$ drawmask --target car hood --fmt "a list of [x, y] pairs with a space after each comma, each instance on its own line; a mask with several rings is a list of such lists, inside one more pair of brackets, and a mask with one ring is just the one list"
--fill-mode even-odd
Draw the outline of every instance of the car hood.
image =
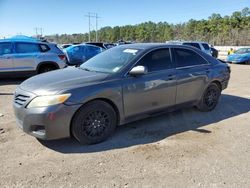
[[71, 67], [67, 68], [50, 72], [35, 76], [25, 81], [19, 86], [20, 88], [21, 89], [26, 91], [31, 92], [37, 95], [46, 95], [55, 94], [63, 90], [71, 89], [72, 88], [79, 87], [93, 83], [105, 80], [109, 74], [86, 71], [79, 68]]

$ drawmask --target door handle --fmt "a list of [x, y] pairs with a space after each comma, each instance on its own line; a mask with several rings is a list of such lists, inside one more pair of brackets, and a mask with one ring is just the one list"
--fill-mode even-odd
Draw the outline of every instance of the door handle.
[[206, 73], [210, 73], [210, 69], [206, 69]]
[[168, 76], [168, 80], [172, 80], [176, 77], [175, 76], [171, 74], [169, 75]]

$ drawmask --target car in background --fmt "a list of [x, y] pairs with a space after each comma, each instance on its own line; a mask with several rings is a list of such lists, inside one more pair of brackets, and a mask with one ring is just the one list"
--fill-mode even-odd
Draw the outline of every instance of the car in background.
[[212, 55], [211, 49], [208, 43], [204, 42], [194, 41], [166, 41], [166, 43], [170, 44], [174, 44], [185, 45], [192, 46], [210, 55]]
[[208, 43], [204, 42], [198, 42], [192, 41], [190, 42], [183, 42], [183, 45], [187, 45], [192, 46], [198, 49], [199, 49], [204, 52], [210, 55], [212, 55], [211, 53], [211, 49]]
[[17, 77], [22, 76], [29, 76], [63, 68], [66, 66], [66, 57], [64, 53], [54, 43], [42, 42], [36, 39], [22, 38], [11, 38], [9, 39], [4, 39], [0, 40], [0, 76], [2, 77], [13, 76]]
[[62, 49], [64, 49], [73, 45], [74, 44], [62, 44], [58, 46]]
[[235, 54], [228, 55], [226, 61], [228, 63], [241, 63], [250, 64], [250, 48], [241, 48], [237, 50], [233, 53]]
[[102, 52], [103, 50], [103, 48], [96, 46], [88, 44], [81, 44], [77, 45], [73, 45], [69, 47], [64, 49], [63, 51], [65, 52], [67, 59], [67, 64], [72, 66], [76, 65], [80, 65], [89, 59], [98, 54]]
[[172, 110], [180, 108], [196, 106], [200, 111], [211, 111], [217, 106], [221, 93], [227, 87], [230, 76], [230, 68], [228, 64], [222, 63], [210, 55], [190, 46], [181, 45], [149, 44], [137, 44], [123, 45], [112, 48], [101, 53], [90, 59], [79, 67], [72, 67], [40, 75], [27, 80], [17, 87], [13, 101], [14, 111], [18, 126], [25, 132], [40, 139], [46, 140], [64, 138], [72, 136], [76, 138], [80, 143], [87, 144], [93, 144], [98, 143], [108, 138], [115, 130], [117, 126], [147, 117], [153, 116], [167, 110]]
[[111, 43], [107, 43], [95, 42], [88, 42], [84, 44], [88, 44], [100, 47], [104, 49], [105, 50], [109, 49], [116, 46], [114, 45], [116, 44]]
[[216, 58], [218, 58], [218, 52], [219, 54], [218, 50], [213, 47], [210, 47], [212, 56]]

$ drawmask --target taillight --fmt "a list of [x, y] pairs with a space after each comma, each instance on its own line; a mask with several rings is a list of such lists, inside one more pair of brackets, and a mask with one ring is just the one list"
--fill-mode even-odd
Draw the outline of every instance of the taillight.
[[65, 60], [66, 58], [66, 56], [64, 55], [58, 55], [58, 56], [61, 60]]

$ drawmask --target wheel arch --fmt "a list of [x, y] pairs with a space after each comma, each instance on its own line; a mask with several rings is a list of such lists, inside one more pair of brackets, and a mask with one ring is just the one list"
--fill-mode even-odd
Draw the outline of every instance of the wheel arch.
[[98, 98], [95, 98], [88, 101], [82, 104], [75, 112], [71, 119], [70, 124], [70, 134], [72, 138], [72, 122], [75, 116], [80, 109], [87, 104], [95, 101], [103, 101], [110, 105], [114, 110], [117, 116], [117, 125], [121, 124], [120, 123], [121, 115], [119, 110], [116, 104], [111, 100], [106, 98], [101, 98], [102, 97]]
[[37, 67], [36, 71], [37, 71], [38, 74], [40, 69], [40, 68], [44, 66], [48, 65], [52, 66], [51, 65], [55, 67], [57, 69], [59, 69], [60, 68], [56, 62], [50, 61], [42, 61], [44, 62], [40, 62]]
[[222, 85], [220, 81], [219, 80], [215, 80], [210, 83], [211, 84], [212, 83], [216, 84], [221, 91], [222, 91]]

